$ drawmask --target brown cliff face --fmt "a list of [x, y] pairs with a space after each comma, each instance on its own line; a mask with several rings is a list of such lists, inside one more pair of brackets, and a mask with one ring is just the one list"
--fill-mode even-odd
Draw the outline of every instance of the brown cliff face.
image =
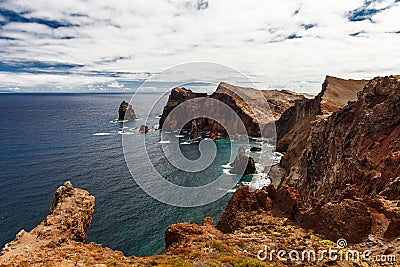
[[349, 242], [359, 242], [366, 239], [370, 233], [389, 238], [400, 236], [400, 209], [395, 206], [399, 204], [382, 199], [384, 197], [389, 200], [399, 200], [400, 152], [400, 82], [399, 77], [379, 77], [369, 81], [358, 95], [357, 100], [330, 115], [329, 117], [317, 120], [310, 124], [304, 149], [289, 149], [285, 158], [292, 160], [282, 162], [288, 173], [283, 184], [293, 187], [299, 192], [301, 205], [309, 210], [305, 212], [297, 214], [297, 220], [304, 226], [315, 230], [333, 239], [345, 236]]
[[197, 238], [204, 235], [222, 236], [222, 233], [214, 227], [213, 218], [209, 217], [204, 218], [202, 226], [195, 224], [191, 224], [186, 222], [177, 224], [171, 225], [166, 229], [165, 234], [165, 240], [167, 248], [177, 243], [184, 243]]
[[[366, 81], [347, 81], [329, 77], [323, 86], [323, 90], [315, 99], [301, 101], [284, 113], [280, 120], [282, 127], [284, 120], [288, 127], [280, 140], [289, 143], [287, 152], [281, 163], [287, 170], [287, 174], [278, 190], [272, 187], [264, 188], [265, 196], [272, 201], [272, 210], [277, 214], [283, 214], [303, 227], [315, 230], [331, 239], [346, 238], [348, 242], [357, 243], [364, 241], [372, 234], [380, 238], [392, 239], [400, 235], [400, 203], [399, 199], [400, 169], [400, 77], [392, 77], [376, 78], [368, 82], [362, 90], [358, 92], [356, 99], [352, 98], [354, 93]], [[241, 190], [237, 190], [220, 221], [221, 230], [230, 232], [245, 226], [241, 217], [244, 211], [240, 211], [240, 203], [256, 203], [258, 198], [255, 193], [245, 193]], [[335, 91], [347, 92], [346, 98], [350, 98], [350, 103], [338, 100]], [[251, 212], [253, 208], [248, 208], [247, 212]]]
[[398, 199], [393, 193], [396, 183], [396, 178], [400, 176], [400, 82], [398, 78], [392, 77], [385, 77], [372, 79], [358, 95], [358, 100], [324, 120], [317, 121], [311, 128], [307, 145], [303, 153], [298, 155], [298, 160], [289, 170], [289, 174], [285, 181], [285, 183], [296, 187], [302, 195], [304, 202], [311, 205], [315, 203], [316, 199], [323, 195], [328, 201], [335, 200], [349, 186], [354, 185], [358, 189], [354, 192], [358, 198], [368, 195], [384, 195]]
[[[165, 121], [170, 112], [177, 106], [187, 100], [200, 97], [207, 97], [207, 94], [203, 93], [195, 93], [190, 90], [183, 88], [176, 88], [172, 89], [167, 103], [163, 110], [163, 112], [159, 121], [159, 125], [160, 129], [164, 127]], [[176, 122], [174, 122], [172, 117], [168, 122], [167, 120], [165, 127], [168, 128], [172, 128], [175, 126]]]
[[133, 120], [137, 119], [137, 118], [134, 111], [131, 104], [130, 106], [128, 102], [123, 101], [120, 105], [118, 113], [119, 113], [118, 121], [129, 120]]
[[[170, 116], [169, 121], [165, 121], [167, 117], [173, 109], [186, 100], [203, 97], [218, 100], [227, 105], [236, 112], [246, 129], [249, 136], [260, 136], [260, 125], [268, 125], [280, 116], [282, 112], [292, 105], [296, 100], [305, 99], [304, 95], [298, 94], [288, 91], [267, 90], [261, 91], [250, 88], [246, 88], [230, 85], [226, 83], [220, 83], [217, 89], [213, 94], [209, 95], [201, 93], [194, 93], [183, 88], [174, 88], [171, 92], [167, 104], [164, 108], [159, 124], [161, 128], [175, 129], [180, 118]], [[218, 122], [212, 119], [204, 118], [200, 118], [196, 119], [199, 130], [204, 132], [208, 131], [226, 134], [226, 130], [221, 126], [228, 124], [235, 133], [241, 133], [239, 125], [240, 121], [236, 121], [236, 118], [221, 116]], [[216, 114], [222, 114], [223, 112], [220, 107], [208, 103], [209, 106], [194, 103], [189, 110], [185, 110], [185, 117], [197, 114], [203, 110], [211, 111]], [[261, 96], [264, 96], [270, 107], [265, 106], [265, 101], [262, 101]], [[251, 103], [256, 107], [253, 111], [247, 103]], [[191, 126], [189, 122], [184, 128], [189, 130]]]
[[349, 101], [355, 101], [357, 98], [357, 94], [364, 87], [367, 82], [366, 80], [348, 80], [327, 76], [322, 86], [322, 91], [315, 98], [311, 99], [310, 98], [298, 101], [291, 107], [287, 109], [276, 123], [277, 139], [277, 150], [281, 152], [290, 151], [283, 157], [281, 165], [285, 168], [288, 168], [305, 147], [310, 131], [312, 123], [317, 120], [325, 117], [346, 106]]

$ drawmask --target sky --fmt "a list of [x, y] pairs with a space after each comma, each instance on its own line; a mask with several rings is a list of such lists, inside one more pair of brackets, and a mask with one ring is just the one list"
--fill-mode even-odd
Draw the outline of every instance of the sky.
[[[260, 89], [288, 89], [301, 92], [317, 94], [326, 75], [357, 79], [367, 79], [383, 75], [400, 74], [400, 0], [200, 0], [69, 0], [65, 1], [47, 0], [0, 0], [0, 91], [5, 90], [21, 92], [32, 91], [77, 92], [132, 91], [145, 81], [153, 78], [167, 69], [180, 64], [194, 62], [210, 62], [227, 66], [244, 74]], [[155, 90], [156, 86], [149, 86], [149, 91]]]

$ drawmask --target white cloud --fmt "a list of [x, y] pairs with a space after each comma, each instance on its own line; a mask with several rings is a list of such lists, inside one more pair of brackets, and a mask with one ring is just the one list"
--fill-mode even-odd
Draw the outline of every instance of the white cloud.
[[[56, 84], [57, 88], [82, 88], [92, 83], [104, 83], [104, 88], [113, 83], [118, 84], [118, 78], [136, 78], [136, 74], [125, 74], [121, 77], [87, 76], [89, 72], [157, 72], [180, 63], [196, 61], [210, 61], [230, 66], [245, 73], [262, 87], [287, 87], [294, 90], [316, 93], [325, 75], [329, 74], [350, 78], [369, 78], [379, 75], [400, 73], [400, 34], [389, 33], [400, 31], [400, 4], [387, 0], [376, 2], [375, 7], [387, 9], [373, 16], [374, 24], [367, 20], [351, 22], [346, 16], [348, 12], [364, 6], [362, 0], [341, 1], [333, 0], [283, 0], [279, 1], [267, 0], [209, 0], [207, 8], [198, 9], [199, 2], [186, 0], [139, 0], [131, 1], [117, 0], [59, 1], [37, 0], [11, 0], [0, 3], [0, 7], [17, 12], [29, 12], [25, 17], [61, 22], [80, 26], [51, 28], [37, 21], [28, 23], [12, 22], [2, 27], [0, 35], [16, 40], [0, 40], [1, 49], [0, 54], [3, 62], [55, 62], [82, 65], [82, 67], [71, 69], [71, 75], [41, 74], [1, 73], [3, 86], [35, 86]], [[356, 37], [349, 35], [364, 32]], [[307, 30], [304, 25], [312, 25]]]

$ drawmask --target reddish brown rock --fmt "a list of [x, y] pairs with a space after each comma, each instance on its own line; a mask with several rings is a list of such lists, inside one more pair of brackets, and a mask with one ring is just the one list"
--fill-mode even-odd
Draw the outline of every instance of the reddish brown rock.
[[357, 93], [362, 90], [367, 82], [366, 80], [346, 80], [333, 77], [327, 76], [322, 86], [322, 90], [315, 98], [296, 101], [294, 105], [285, 111], [276, 123], [277, 139], [277, 151], [283, 152], [287, 152], [282, 159], [281, 166], [287, 169], [294, 163], [305, 148], [310, 134], [311, 127], [316, 120], [322, 119], [336, 111], [346, 106], [349, 101], [355, 101], [357, 98]]
[[282, 214], [290, 219], [295, 220], [301, 215], [302, 210], [304, 210], [300, 196], [297, 190], [284, 184], [277, 189], [271, 184], [267, 189], [271, 198], [273, 202], [273, 207], [277, 215], [278, 214]]
[[224, 233], [231, 233], [239, 229], [244, 227], [249, 224], [249, 218], [247, 217], [247, 213], [252, 211], [261, 212], [266, 212], [272, 210], [272, 202], [266, 189], [251, 191], [248, 186], [243, 186], [238, 188], [228, 203], [226, 208], [216, 228]]
[[94, 212], [95, 198], [86, 191], [78, 188], [74, 188], [70, 182], [66, 182], [64, 185], [59, 187], [54, 195], [49, 215], [37, 226], [29, 232], [21, 230], [14, 240], [6, 245], [1, 253], [0, 263], [19, 262], [21, 263], [27, 259], [37, 258], [41, 259], [40, 255], [45, 254], [47, 250], [51, 250], [62, 245], [85, 242], [87, 232], [91, 224], [93, 212]]
[[324, 235], [333, 241], [342, 238], [346, 239], [350, 243], [355, 243], [365, 241], [368, 236], [371, 232], [372, 226], [372, 215], [368, 207], [363, 202], [347, 199], [346, 199], [338, 203], [327, 203], [321, 206], [317, 206], [307, 213], [303, 214], [301, 225], [306, 228], [313, 229], [319, 233]]
[[[393, 238], [400, 235], [398, 207], [387, 208], [388, 204], [381, 197], [391, 200], [397, 200], [399, 189], [400, 160], [398, 156], [400, 149], [400, 77], [379, 77], [369, 81], [358, 94], [356, 100], [342, 107], [346, 103], [336, 100], [337, 105], [329, 104], [333, 98], [331, 91], [329, 98], [324, 100], [324, 94], [320, 94], [322, 99], [319, 105], [321, 113], [326, 113], [328, 117], [320, 117], [312, 115], [316, 118], [307, 125], [302, 124], [292, 127], [281, 141], [301, 127], [307, 132], [301, 140], [294, 138], [289, 145], [287, 152], [281, 163], [287, 170], [287, 175], [284, 179], [284, 184], [297, 190], [299, 194], [300, 203], [304, 206], [304, 210], [293, 216], [301, 224], [334, 239], [341, 236], [347, 238], [349, 242], [358, 242], [367, 237], [371, 233], [388, 238]], [[325, 91], [329, 92], [328, 88], [325, 83]], [[337, 222], [333, 221], [337, 217]]]
[[[207, 94], [203, 93], [195, 93], [190, 90], [183, 88], [176, 88], [172, 89], [167, 103], [163, 110], [163, 112], [161, 116], [159, 121], [159, 125], [160, 129], [164, 127], [165, 128], [174, 129], [176, 126], [175, 118], [171, 118], [167, 121], [165, 126], [165, 121], [170, 112], [177, 106], [185, 101], [189, 100], [190, 99], [202, 97], [207, 97]], [[190, 129], [189, 126], [188, 124], [188, 129]]]
[[[314, 99], [300, 101], [286, 111], [278, 122], [282, 128], [277, 130], [281, 141], [288, 142], [287, 153], [281, 163], [289, 172], [282, 185], [276, 190], [272, 185], [264, 190], [276, 213], [286, 216], [304, 227], [312, 229], [332, 239], [346, 238], [348, 242], [354, 243], [363, 241], [371, 234], [387, 238], [393, 238], [400, 235], [400, 218], [396, 202], [392, 208], [387, 206], [389, 202], [379, 199], [379, 195], [394, 200], [398, 199], [399, 156], [400, 118], [399, 79], [395, 77], [377, 78], [369, 82], [363, 81], [343, 80], [327, 76], [321, 93]], [[250, 223], [252, 219], [243, 215], [255, 209], [250, 206], [240, 210], [241, 203], [257, 203], [257, 196], [239, 189], [234, 195], [218, 225], [223, 232], [232, 232]]]
[[186, 222], [184, 223], [180, 223], [171, 225], [166, 229], [165, 234], [165, 238], [166, 246], [168, 247], [175, 243], [184, 241], [187, 237], [192, 237], [198, 235], [202, 235], [204, 232], [204, 228], [196, 224], [191, 224]]
[[214, 227], [213, 220], [210, 216], [203, 219], [203, 224], [202, 226], [185, 222], [171, 225], [166, 229], [165, 233], [165, 237], [166, 247], [168, 248], [176, 244], [181, 244], [184, 242], [189, 242], [195, 239], [201, 239], [204, 234], [204, 239], [208, 239], [212, 236], [220, 236], [223, 234]]
[[329, 201], [336, 201], [347, 187], [353, 186], [355, 196], [362, 198], [368, 195], [377, 195], [381, 193], [389, 197], [397, 194], [389, 194], [394, 190], [397, 178], [400, 172], [400, 158], [395, 155], [400, 149], [400, 82], [398, 78], [385, 77], [372, 79], [359, 94], [357, 101], [338, 111], [325, 120], [321, 120], [311, 127], [310, 134], [305, 150], [298, 157], [297, 161], [288, 169], [289, 175], [285, 179], [285, 183], [298, 189], [306, 205], [313, 205], [322, 195]]

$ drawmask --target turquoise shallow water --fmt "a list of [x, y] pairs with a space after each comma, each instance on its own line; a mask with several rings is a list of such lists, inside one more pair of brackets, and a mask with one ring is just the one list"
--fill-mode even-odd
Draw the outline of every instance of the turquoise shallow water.
[[[122, 100], [130, 101], [131, 95], [123, 94], [1, 94], [0, 99], [0, 128], [1, 132], [0, 149], [0, 246], [10, 241], [20, 229], [30, 230], [44, 219], [49, 210], [52, 195], [58, 186], [69, 180], [76, 186], [87, 190], [96, 197], [96, 207], [91, 228], [88, 233], [88, 242], [93, 241], [115, 249], [121, 250], [128, 255], [149, 255], [162, 252], [164, 248], [164, 231], [168, 225], [182, 221], [200, 223], [205, 216], [211, 216], [218, 221], [231, 195], [230, 193], [217, 201], [204, 206], [193, 208], [182, 208], [166, 205], [149, 196], [139, 188], [130, 174], [124, 159], [121, 138], [122, 124], [110, 122], [117, 117], [118, 106]], [[217, 140], [218, 155], [214, 163], [202, 173], [184, 173], [171, 166], [162, 154], [159, 131], [150, 131], [147, 135], [148, 150], [156, 169], [172, 182], [188, 186], [198, 186], [209, 182], [223, 171], [221, 165], [228, 163], [231, 146], [228, 140]], [[134, 108], [138, 117], [143, 119], [123, 124], [128, 129], [140, 126], [157, 96], [148, 94], [144, 94], [136, 97]], [[151, 127], [155, 125], [168, 97], [162, 97], [145, 123]], [[195, 145], [182, 146], [183, 153], [189, 157], [196, 158], [199, 152]], [[141, 134], [133, 131], [133, 135]]]

